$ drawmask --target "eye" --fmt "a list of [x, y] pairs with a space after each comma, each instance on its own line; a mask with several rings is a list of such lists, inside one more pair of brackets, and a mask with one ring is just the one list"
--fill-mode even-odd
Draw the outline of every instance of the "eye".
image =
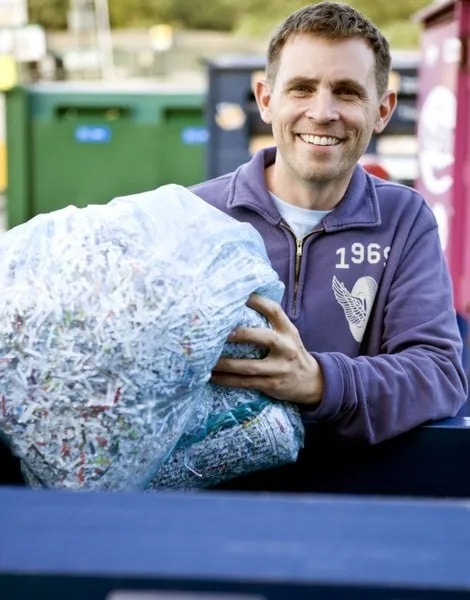
[[360, 91], [356, 88], [355, 88], [348, 86], [341, 86], [343, 87], [338, 87], [335, 91], [336, 95], [348, 98], [348, 97], [353, 98], [358, 98], [362, 97], [362, 95]]
[[286, 86], [286, 92], [294, 96], [302, 96], [315, 93], [315, 86], [314, 82], [299, 77], [291, 79]]
[[307, 82], [296, 82], [289, 86], [288, 91], [290, 94], [297, 95], [301, 95], [310, 94], [314, 91], [314, 87], [310, 84]]

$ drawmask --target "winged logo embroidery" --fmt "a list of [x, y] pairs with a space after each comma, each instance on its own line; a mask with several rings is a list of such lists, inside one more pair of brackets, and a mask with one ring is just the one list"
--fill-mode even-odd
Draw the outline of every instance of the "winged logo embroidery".
[[365, 276], [358, 279], [350, 292], [343, 283], [333, 276], [332, 283], [332, 287], [335, 298], [343, 309], [346, 318], [348, 322], [351, 333], [357, 342], [362, 340], [378, 287], [376, 282], [371, 276]]

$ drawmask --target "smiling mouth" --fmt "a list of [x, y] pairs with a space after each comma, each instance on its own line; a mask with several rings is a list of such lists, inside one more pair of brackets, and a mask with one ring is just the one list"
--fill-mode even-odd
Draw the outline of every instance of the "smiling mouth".
[[337, 138], [326, 136], [321, 136], [309, 134], [297, 134], [304, 142], [315, 145], [322, 146], [333, 146], [337, 145], [342, 141]]

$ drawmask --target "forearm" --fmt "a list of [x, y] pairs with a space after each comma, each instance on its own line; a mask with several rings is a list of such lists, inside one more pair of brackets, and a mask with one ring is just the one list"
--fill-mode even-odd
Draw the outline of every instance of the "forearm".
[[380, 442], [405, 432], [425, 422], [455, 415], [466, 400], [467, 394], [467, 383], [458, 354], [450, 356], [418, 347], [390, 355], [351, 358], [339, 353], [314, 354], [322, 369], [324, 385], [323, 397], [318, 407], [311, 410], [303, 406], [304, 417], [318, 421], [329, 421], [338, 433], [346, 437], [361, 439], [371, 444]]

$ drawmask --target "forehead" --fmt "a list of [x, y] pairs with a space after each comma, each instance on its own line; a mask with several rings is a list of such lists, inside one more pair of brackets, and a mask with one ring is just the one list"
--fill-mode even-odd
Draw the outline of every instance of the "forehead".
[[288, 80], [293, 77], [302, 77], [317, 80], [327, 79], [333, 81], [339, 81], [347, 79], [357, 81], [363, 85], [369, 85], [375, 81], [375, 59], [373, 51], [366, 41], [356, 38], [330, 40], [310, 34], [297, 34], [289, 39], [281, 51], [278, 72], [276, 78], [276, 83]]

